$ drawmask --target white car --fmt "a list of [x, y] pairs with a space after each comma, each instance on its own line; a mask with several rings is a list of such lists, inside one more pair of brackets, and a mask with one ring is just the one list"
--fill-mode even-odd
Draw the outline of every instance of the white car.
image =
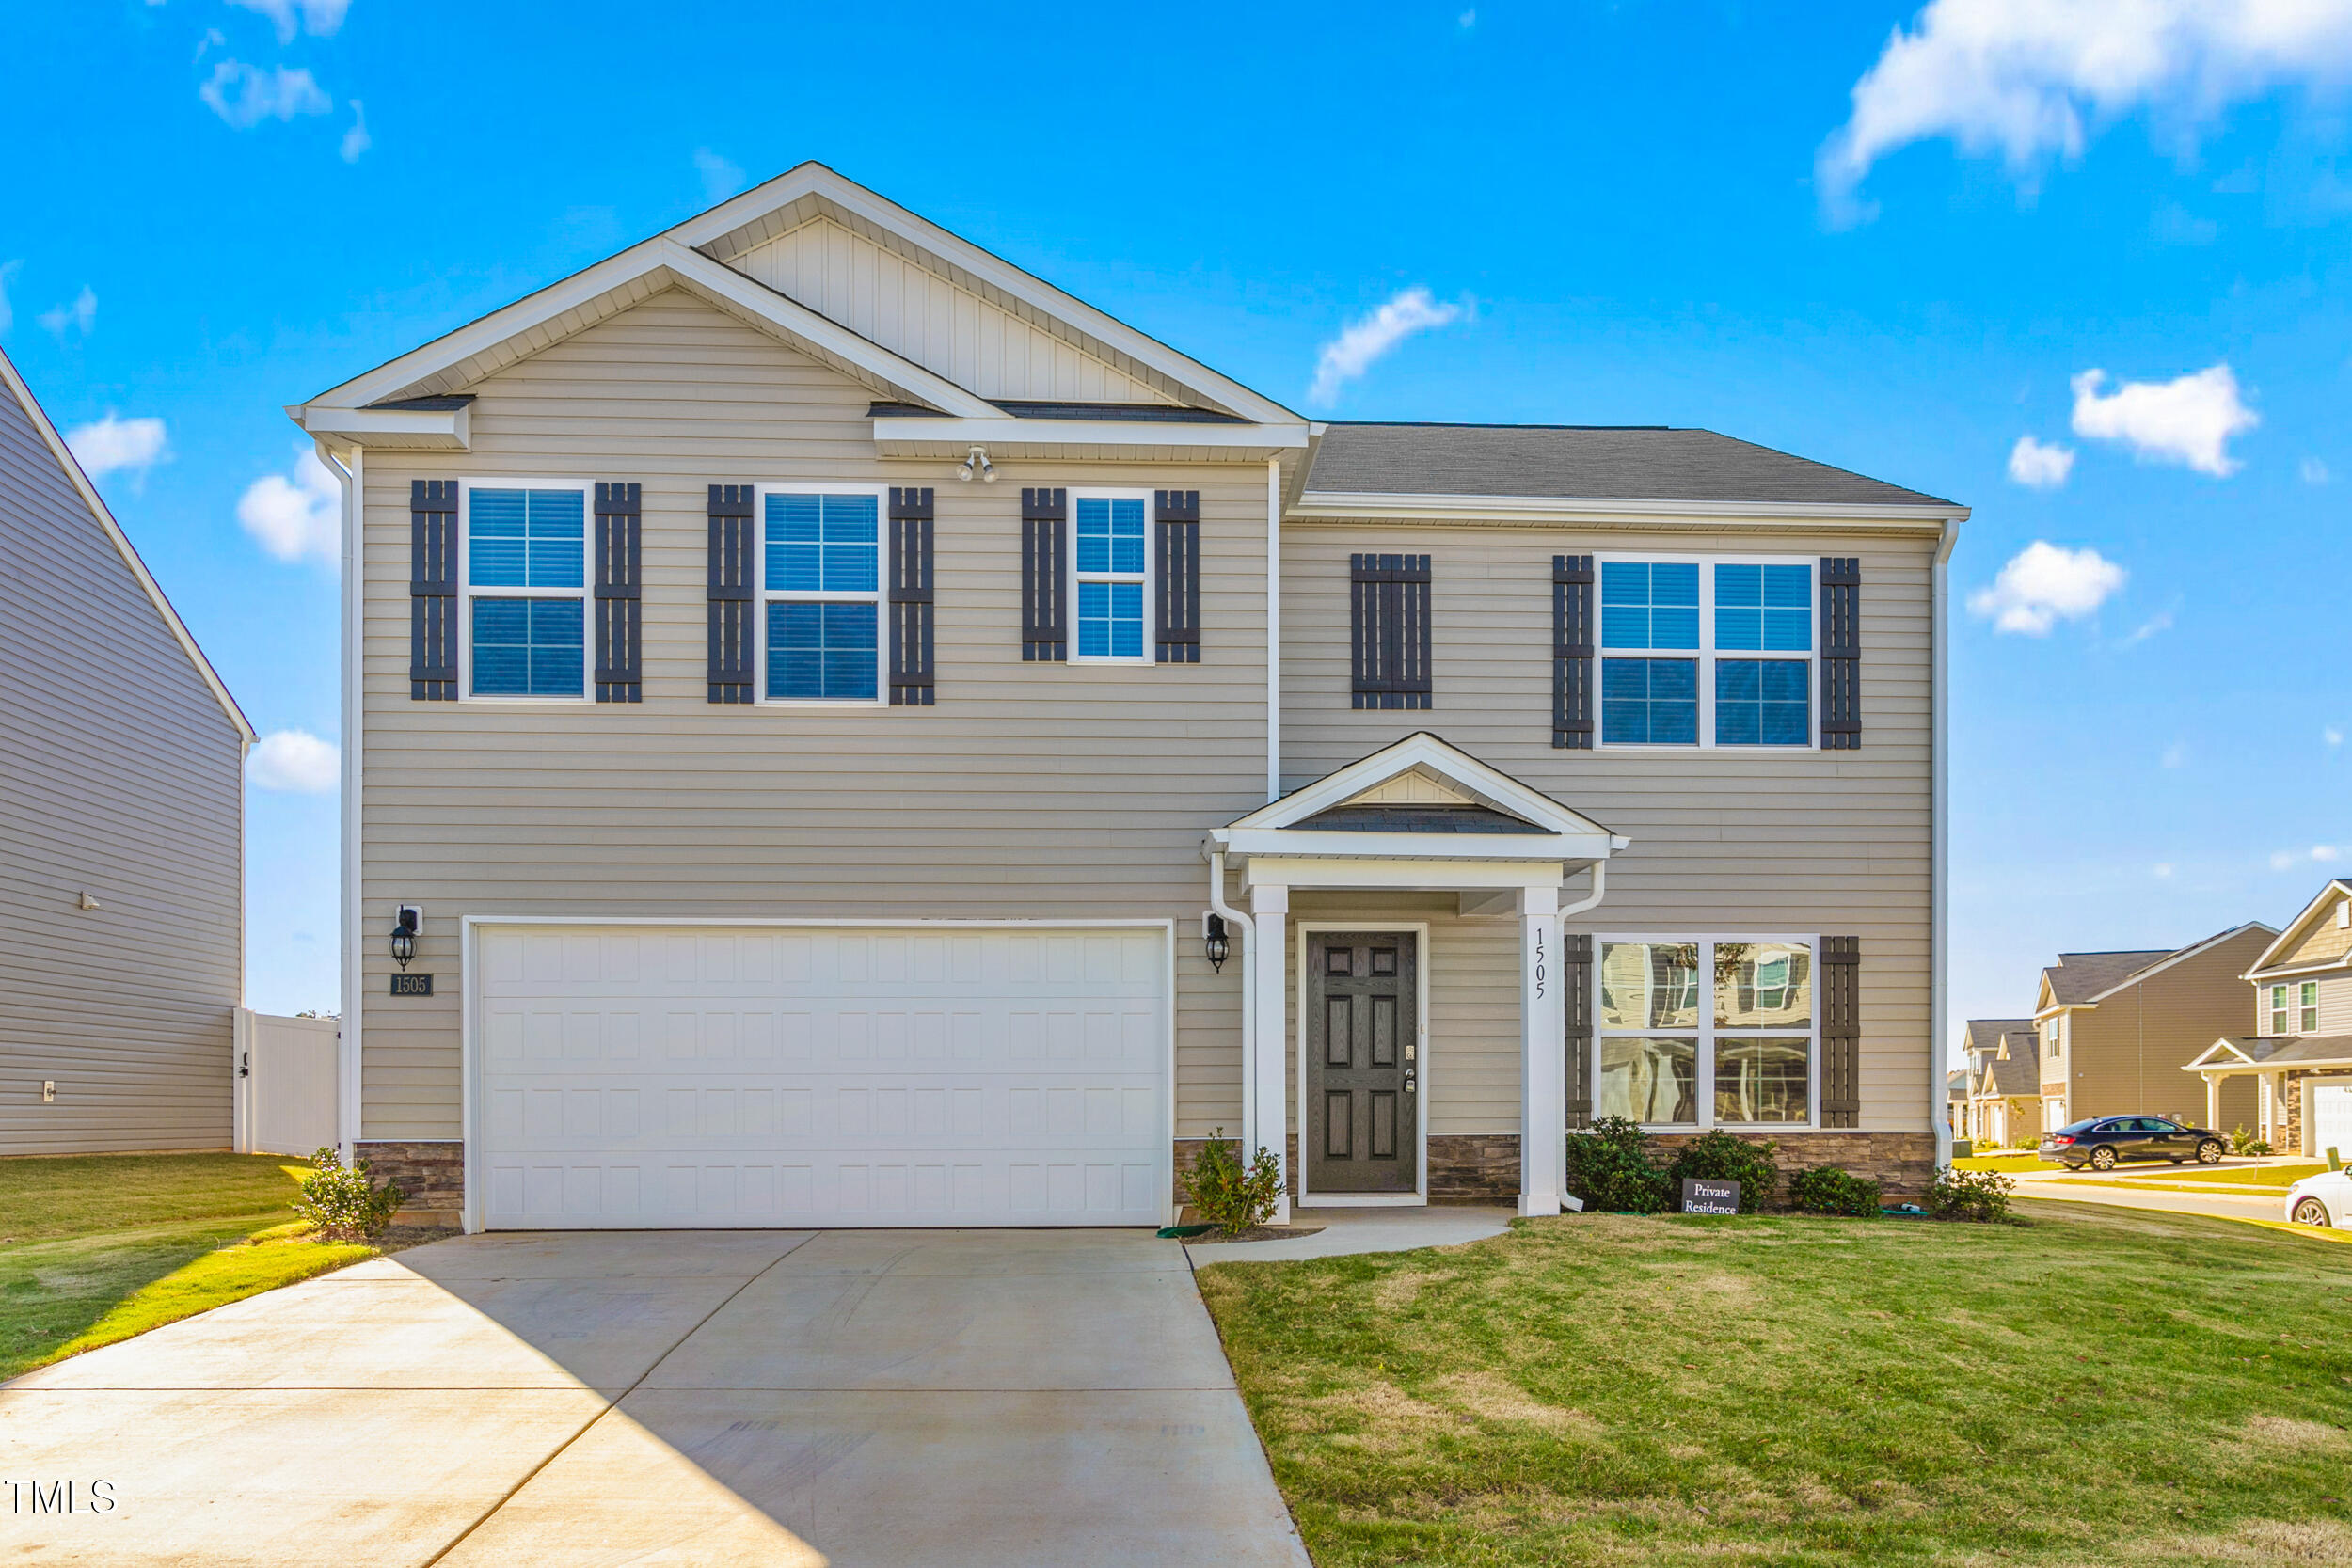
[[2352, 1228], [2352, 1171], [2328, 1171], [2303, 1178], [2290, 1188], [2284, 1200], [2285, 1217], [2293, 1223]]

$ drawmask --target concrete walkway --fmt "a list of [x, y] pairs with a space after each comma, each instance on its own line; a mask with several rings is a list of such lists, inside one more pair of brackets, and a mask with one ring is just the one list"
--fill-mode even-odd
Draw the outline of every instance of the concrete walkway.
[[1197, 1267], [1219, 1262], [1277, 1261], [1458, 1244], [1503, 1233], [1516, 1211], [1508, 1208], [1434, 1206], [1429, 1207], [1299, 1208], [1293, 1210], [1293, 1224], [1325, 1226], [1316, 1235], [1279, 1241], [1194, 1245], [1187, 1248]]
[[2098, 1204], [2130, 1209], [2221, 1217], [2278, 1220], [2284, 1218], [2282, 1196], [2271, 1194], [2250, 1195], [2110, 1186], [2047, 1179], [2017, 1180], [2015, 1192], [2017, 1197]]
[[[74, 1513], [12, 1513], [0, 1535], [13, 1559], [58, 1564], [660, 1564], [1028, 1565], [1307, 1563], [1179, 1247], [1133, 1231], [836, 1231], [487, 1235], [443, 1242], [223, 1307], [0, 1386], [0, 1481], [73, 1480]], [[108, 1481], [114, 1507], [90, 1513], [91, 1481]]]

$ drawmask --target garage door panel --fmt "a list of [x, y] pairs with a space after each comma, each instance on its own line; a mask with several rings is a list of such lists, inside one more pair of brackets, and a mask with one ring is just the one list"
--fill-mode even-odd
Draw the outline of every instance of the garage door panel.
[[480, 947], [481, 1189], [491, 1227], [942, 1224], [1154, 1224], [1163, 1216], [1166, 1170], [1165, 933], [1154, 929], [1003, 932], [857, 930], [548, 933], [490, 927]]

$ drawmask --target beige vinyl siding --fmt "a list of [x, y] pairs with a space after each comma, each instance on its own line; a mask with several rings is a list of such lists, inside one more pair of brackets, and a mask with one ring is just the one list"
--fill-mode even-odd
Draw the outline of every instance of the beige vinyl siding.
[[[1570, 929], [1684, 936], [1756, 933], [1856, 935], [1861, 939], [1862, 1129], [1910, 1132], [1930, 1127], [1943, 1080], [1942, 1052], [1931, 1048], [1931, 534], [1733, 531], [1694, 522], [1677, 529], [1287, 524], [1283, 537], [1283, 768], [1289, 788], [1413, 732], [1426, 729], [1633, 840], [1611, 863], [1606, 902]], [[1863, 744], [1857, 752], [1766, 755], [1722, 750], [1569, 752], [1551, 748], [1552, 556], [1598, 550], [1662, 559], [1696, 555], [1860, 556]], [[1363, 551], [1428, 553], [1432, 571], [1433, 707], [1425, 711], [1357, 711], [1351, 707], [1349, 553]], [[1482, 1132], [1516, 1129], [1516, 1101], [1495, 1103]]]
[[[2160, 970], [2090, 1006], [2070, 1012], [2070, 1111], [2075, 1118], [2123, 1114], [2173, 1114], [2201, 1123], [2206, 1112], [2202, 1079], [2180, 1069], [2224, 1036], [2241, 1033], [2246, 970], [2272, 939], [2270, 933], [2256, 928]], [[2223, 1131], [2241, 1124], [2254, 1126], [2257, 1113], [2252, 1078], [2224, 1080], [2218, 1120]]]
[[[997, 463], [998, 483], [957, 483], [951, 462], [875, 458], [866, 389], [682, 293], [669, 292], [475, 385], [470, 452], [370, 452], [366, 466], [364, 908], [364, 1135], [374, 1140], [459, 1136], [458, 920], [469, 913], [757, 918], [1172, 918], [1178, 922], [1178, 1132], [1189, 1137], [1238, 1121], [1238, 965], [1214, 976], [1200, 955], [1204, 832], [1264, 800], [1263, 466]], [[408, 699], [409, 481], [504, 476], [643, 483], [644, 703], [641, 705], [420, 703]], [[925, 483], [935, 488], [936, 706], [831, 711], [706, 703], [706, 492], [710, 483]], [[1202, 494], [1202, 654], [1199, 665], [1091, 666], [1024, 663], [1020, 649], [1020, 489], [1036, 484], [1198, 488]], [[389, 998], [384, 929], [400, 901], [422, 903], [428, 921], [416, 967], [438, 975], [433, 999]]]
[[[231, 1020], [242, 982], [241, 736], [21, 404], [0, 386], [0, 921], [7, 932], [0, 945], [0, 1154], [226, 1147], [230, 1140]], [[40, 1100], [42, 1081], [57, 1083], [55, 1103]], [[79, 908], [85, 891], [102, 907]]]

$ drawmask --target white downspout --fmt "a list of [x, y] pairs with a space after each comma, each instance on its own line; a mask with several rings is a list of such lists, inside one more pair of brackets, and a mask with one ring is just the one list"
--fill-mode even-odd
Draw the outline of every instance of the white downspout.
[[1266, 602], [1267, 726], [1266, 799], [1269, 803], [1280, 798], [1280, 695], [1279, 564], [1280, 467], [1279, 458], [1268, 459]]
[[1948, 1048], [1949, 890], [1948, 854], [1949, 837], [1948, 810], [1949, 713], [1948, 580], [1949, 560], [1957, 542], [1960, 518], [1948, 517], [1944, 525], [1931, 569], [1931, 975], [1930, 1118], [1935, 1140], [1935, 1167], [1941, 1172], [1952, 1162], [1952, 1131], [1942, 1104]]
[[341, 1003], [338, 1057], [338, 1144], [346, 1164], [354, 1159], [361, 1132], [361, 995], [363, 987], [359, 815], [362, 771], [364, 549], [361, 536], [364, 449], [352, 448], [347, 463], [321, 442], [314, 444], [321, 458], [338, 478], [342, 498], [342, 683], [340, 733], [342, 763], [340, 824], [342, 889]]
[[1558, 912], [1562, 921], [1590, 911], [1598, 905], [1605, 895], [1607, 861], [1597, 861], [1591, 863], [1591, 891], [1587, 897], [1577, 903], [1562, 907]]
[[1230, 906], [1225, 900], [1226, 857], [1224, 849], [1209, 848], [1209, 901], [1212, 911], [1243, 934], [1242, 1059], [1244, 1100], [1241, 1136], [1245, 1162], [1260, 1144], [1255, 1085], [1256, 965], [1254, 924], [1250, 916]]

